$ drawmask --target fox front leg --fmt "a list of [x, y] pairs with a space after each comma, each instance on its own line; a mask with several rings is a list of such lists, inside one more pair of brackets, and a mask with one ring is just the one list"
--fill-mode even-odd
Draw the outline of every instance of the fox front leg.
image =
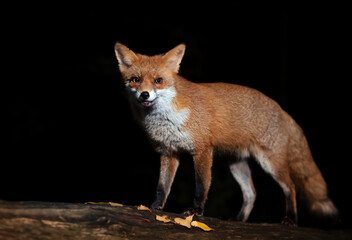
[[196, 183], [195, 196], [193, 203], [193, 208], [192, 208], [183, 213], [189, 215], [195, 214], [200, 216], [203, 215], [205, 203], [207, 199], [208, 192], [210, 187], [211, 179], [211, 170], [213, 158], [213, 149], [208, 149], [204, 151], [193, 156], [194, 165], [195, 171], [195, 179]]
[[160, 171], [159, 180], [156, 193], [156, 198], [154, 202], [152, 203], [151, 208], [154, 209], [162, 210], [163, 209], [168, 196], [170, 192], [171, 186], [173, 182], [177, 169], [179, 165], [179, 161], [178, 158], [167, 156], [162, 155], [160, 158]]

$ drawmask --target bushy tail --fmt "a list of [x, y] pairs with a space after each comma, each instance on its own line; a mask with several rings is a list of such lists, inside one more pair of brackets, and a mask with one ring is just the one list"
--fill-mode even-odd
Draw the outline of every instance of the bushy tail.
[[313, 159], [306, 139], [301, 129], [291, 117], [290, 119], [290, 128], [289, 126], [290, 136], [289, 153], [288, 159], [291, 172], [291, 176], [296, 186], [296, 190], [301, 197], [307, 204], [308, 209], [316, 216], [322, 218], [330, 219], [334, 221], [338, 219], [338, 211], [333, 202], [329, 199], [327, 189], [326, 183], [321, 173]]

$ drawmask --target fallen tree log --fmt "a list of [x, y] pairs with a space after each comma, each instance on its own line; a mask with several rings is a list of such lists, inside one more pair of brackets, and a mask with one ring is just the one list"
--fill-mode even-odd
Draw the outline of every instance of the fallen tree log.
[[199, 239], [292, 239], [352, 239], [352, 230], [332, 230], [328, 231], [316, 229], [296, 227], [289, 227], [278, 224], [259, 224], [225, 221], [213, 218], [205, 217], [194, 217], [194, 219], [205, 224], [215, 230], [206, 232], [199, 228], [188, 228], [171, 222], [167, 223], [156, 220], [156, 215], [160, 216], [165, 215], [170, 219], [179, 218], [186, 218], [183, 215], [158, 211], [142, 211], [133, 206], [128, 206], [105, 204], [84, 204], [41, 202], [16, 202], [0, 201], [0, 239], [111, 239], [175, 239], [179, 240], [190, 239], [194, 240]]

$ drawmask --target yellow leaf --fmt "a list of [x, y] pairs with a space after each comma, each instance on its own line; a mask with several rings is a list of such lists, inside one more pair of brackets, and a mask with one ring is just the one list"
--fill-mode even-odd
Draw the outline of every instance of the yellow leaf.
[[85, 204], [108, 204], [108, 202], [88, 202]]
[[185, 219], [180, 218], [176, 218], [174, 219], [175, 223], [186, 227], [189, 228], [191, 228], [191, 223], [194, 215], [190, 215], [192, 216], [189, 216]]
[[111, 202], [109, 202], [110, 206], [115, 206], [122, 207], [123, 205], [123, 204]]
[[151, 213], [151, 210], [147, 207], [143, 205], [139, 205], [137, 208], [138, 210], [145, 211], [150, 211]]
[[163, 215], [163, 216], [156, 215], [156, 220], [159, 221], [166, 223], [171, 222], [173, 221], [170, 219], [169, 218], [167, 215]]
[[205, 231], [210, 231], [215, 230], [211, 228], [205, 224], [201, 222], [196, 221], [192, 221], [191, 224], [192, 226], [200, 228]]

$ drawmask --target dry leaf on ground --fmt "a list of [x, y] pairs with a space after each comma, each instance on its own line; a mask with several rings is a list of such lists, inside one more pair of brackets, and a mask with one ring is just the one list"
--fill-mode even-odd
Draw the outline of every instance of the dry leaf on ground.
[[93, 202], [89, 201], [91, 202], [86, 202], [86, 204], [110, 204], [107, 202]]
[[163, 215], [163, 216], [156, 215], [156, 220], [159, 221], [166, 223], [170, 222], [174, 222], [166, 215]]
[[137, 205], [137, 210], [146, 211], [150, 211], [151, 213], [151, 210], [147, 207], [143, 205], [139, 205], [138, 207]]
[[108, 202], [110, 206], [115, 206], [122, 207], [123, 205], [123, 204], [111, 202]]
[[191, 224], [191, 226], [200, 228], [205, 231], [212, 231], [215, 230], [211, 228], [205, 224], [201, 222], [196, 221], [192, 221]]
[[185, 219], [180, 218], [176, 218], [174, 219], [175, 223], [186, 227], [189, 228], [191, 228], [191, 223], [194, 215], [190, 215], [192, 216], [189, 216]]

